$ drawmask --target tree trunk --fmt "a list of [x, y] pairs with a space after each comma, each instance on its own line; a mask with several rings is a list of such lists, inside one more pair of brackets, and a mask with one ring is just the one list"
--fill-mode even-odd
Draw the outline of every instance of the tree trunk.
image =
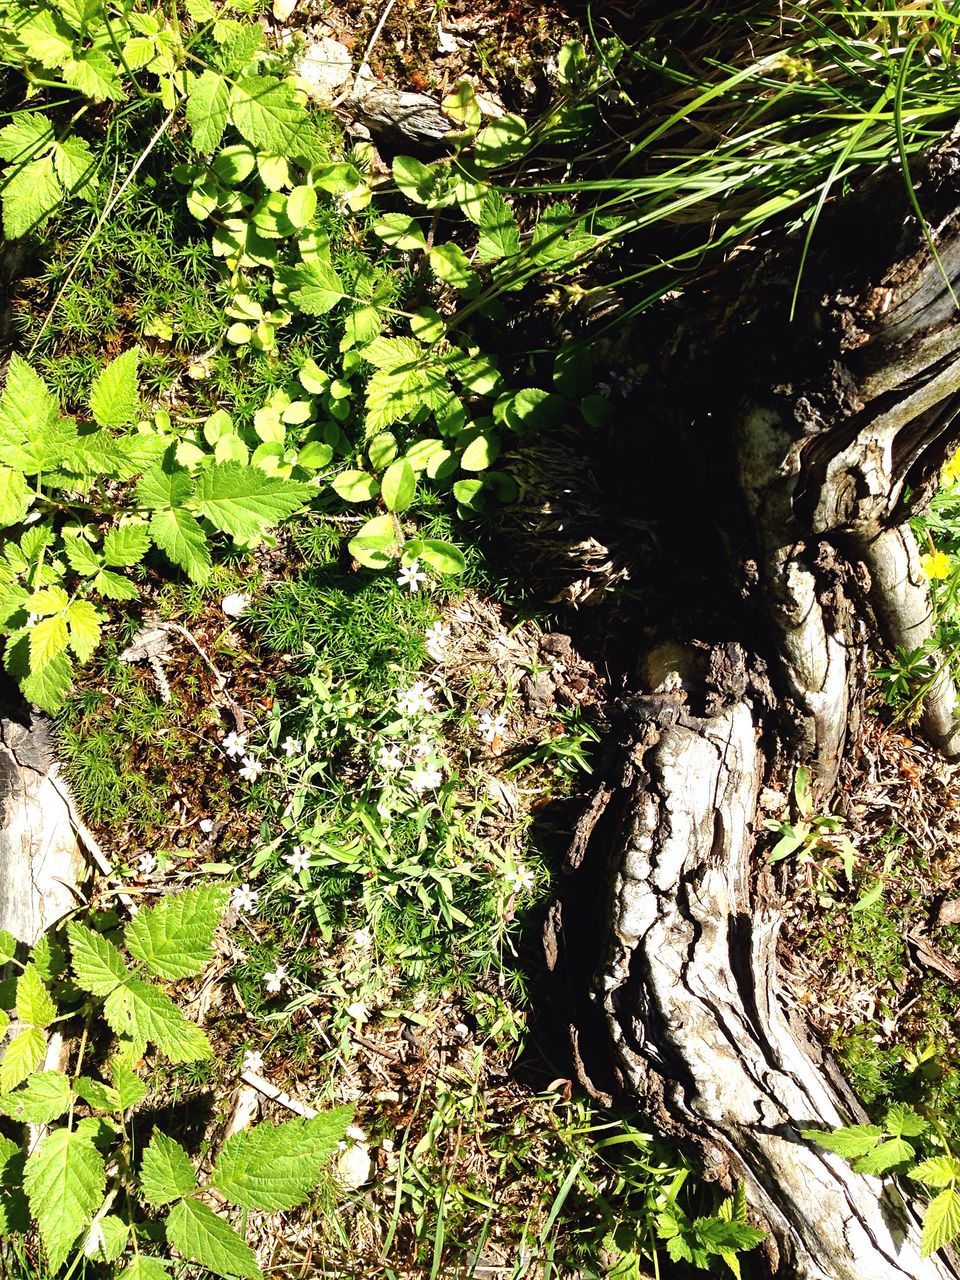
[[[594, 990], [613, 1043], [621, 1082], [663, 1126], [697, 1144], [707, 1169], [722, 1180], [744, 1180], [752, 1206], [770, 1231], [769, 1266], [776, 1275], [837, 1280], [923, 1280], [960, 1274], [951, 1256], [920, 1259], [917, 1210], [901, 1187], [853, 1173], [847, 1163], [799, 1138], [802, 1128], [834, 1127], [865, 1116], [837, 1069], [779, 997], [776, 951], [781, 917], [777, 877], [752, 854], [762, 827], [757, 798], [765, 784], [787, 789], [799, 762], [812, 767], [818, 804], [827, 805], [860, 710], [869, 642], [915, 649], [931, 635], [931, 605], [907, 517], [931, 491], [943, 460], [959, 442], [960, 316], [943, 274], [960, 277], [960, 148], [952, 141], [933, 154], [916, 181], [941, 264], [909, 210], [902, 175], [889, 173], [817, 227], [795, 318], [788, 315], [798, 264], [797, 246], [742, 254], [640, 339], [641, 352], [659, 351], [657, 415], [667, 473], [703, 476], [701, 491], [735, 579], [729, 609], [705, 642], [703, 619], [674, 599], [670, 635], [646, 659], [642, 686], [629, 703], [630, 741], [617, 795], [615, 835], [606, 826], [610, 875], [604, 953]], [[923, 713], [923, 729], [942, 752], [960, 755], [953, 684], [944, 673], [931, 688]]]

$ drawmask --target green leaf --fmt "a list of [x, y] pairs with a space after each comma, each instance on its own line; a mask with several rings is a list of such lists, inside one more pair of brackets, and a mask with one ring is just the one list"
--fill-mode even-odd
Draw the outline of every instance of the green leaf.
[[127, 1244], [130, 1229], [122, 1219], [111, 1213], [94, 1219], [84, 1243], [84, 1256], [108, 1262], [115, 1261], [123, 1252]]
[[478, 472], [488, 469], [500, 454], [500, 442], [496, 433], [481, 431], [472, 436], [460, 457], [460, 465], [463, 470], [470, 472]]
[[300, 311], [308, 315], [323, 315], [330, 311], [347, 296], [340, 277], [329, 262], [315, 256], [293, 268], [281, 268], [277, 273], [277, 278], [288, 292], [291, 303]]
[[921, 1256], [927, 1256], [957, 1238], [960, 1233], [960, 1193], [953, 1187], [942, 1190], [927, 1207], [924, 1214], [921, 1238]]
[[853, 1162], [853, 1167], [856, 1172], [864, 1174], [879, 1175], [896, 1166], [912, 1159], [914, 1155], [914, 1148], [910, 1143], [898, 1137], [886, 1140], [864, 1155]]
[[176, 1005], [157, 986], [133, 977], [107, 995], [103, 1013], [116, 1034], [128, 1036], [136, 1042], [152, 1042], [172, 1062], [198, 1061], [212, 1056], [212, 1048], [204, 1032], [194, 1023], [188, 1020]]
[[177, 895], [164, 898], [154, 906], [144, 908], [125, 926], [125, 940], [130, 953], [143, 962], [152, 973], [167, 980], [198, 975], [213, 955], [213, 938], [229, 899], [229, 891], [221, 886], [206, 884], [189, 889]]
[[231, 1226], [204, 1204], [194, 1199], [180, 1200], [173, 1208], [166, 1221], [166, 1234], [168, 1242], [188, 1260], [200, 1264], [221, 1277], [240, 1277], [246, 1280], [260, 1280], [261, 1274], [254, 1253], [240, 1238]]
[[10, 359], [5, 388], [0, 399], [0, 462], [13, 469], [28, 474], [35, 474], [45, 469], [49, 454], [43, 439], [50, 435], [59, 417], [59, 406], [39, 376], [20, 356], [14, 353]]
[[169, 1280], [169, 1262], [160, 1259], [142, 1254], [138, 1254], [121, 1273], [119, 1280]]
[[372, 500], [378, 495], [380, 487], [376, 478], [368, 473], [360, 470], [344, 470], [331, 481], [331, 487], [334, 491], [343, 501], [352, 503]]
[[46, 1037], [41, 1029], [34, 1027], [28, 1027], [18, 1033], [7, 1045], [0, 1063], [0, 1093], [8, 1093], [34, 1072], [42, 1060], [46, 1050]]
[[114, 566], [132, 566], [142, 560], [150, 545], [150, 537], [146, 526], [141, 523], [123, 525], [108, 532], [104, 540], [103, 549], [104, 564]]
[[87, 661], [100, 643], [101, 627], [104, 617], [90, 601], [78, 600], [71, 603], [68, 607], [66, 616], [69, 628], [69, 644], [81, 665]]
[[16, 953], [17, 943], [12, 933], [8, 931], [4, 930], [0, 932], [0, 965], [6, 964], [15, 957]]
[[34, 494], [21, 471], [0, 466], [0, 526], [6, 527], [20, 523], [25, 517], [33, 502]]
[[232, 1203], [243, 1208], [273, 1212], [290, 1209], [304, 1203], [320, 1180], [327, 1162], [352, 1120], [353, 1108], [347, 1105], [306, 1120], [291, 1120], [277, 1125], [263, 1124], [236, 1134], [227, 1140], [217, 1158], [211, 1177], [211, 1186], [218, 1190]]
[[179, 1143], [159, 1131], [155, 1131], [143, 1155], [140, 1173], [142, 1195], [147, 1204], [156, 1209], [173, 1201], [192, 1194], [198, 1188], [195, 1169], [187, 1153]]
[[16, 675], [22, 691], [27, 700], [52, 715], [61, 709], [71, 689], [73, 680], [73, 667], [67, 655], [63, 652], [37, 671], [31, 671], [29, 665], [29, 639], [27, 631], [9, 639], [4, 659], [7, 670]]
[[368, 454], [371, 464], [375, 470], [380, 471], [387, 467], [395, 459], [398, 448], [397, 438], [390, 432], [383, 432], [373, 437], [368, 446]]
[[451, 93], [445, 96], [441, 103], [442, 110], [453, 120], [470, 132], [476, 131], [482, 122], [482, 113], [473, 86], [465, 79], [456, 83]]
[[139, 593], [135, 585], [125, 578], [107, 569], [102, 569], [91, 582], [91, 588], [108, 599], [121, 601], [137, 599]]
[[801, 1130], [800, 1135], [805, 1139], [848, 1159], [859, 1158], [875, 1148], [884, 1131], [876, 1125], [852, 1125], [830, 1132], [815, 1130]]
[[313, 149], [309, 117], [296, 91], [290, 83], [270, 76], [247, 75], [239, 78], [230, 90], [230, 118], [242, 136], [255, 147], [277, 156], [304, 156]]
[[76, 983], [81, 989], [97, 996], [107, 996], [131, 976], [120, 952], [108, 939], [77, 921], [72, 921], [66, 926], [71, 949], [72, 969]]
[[432, 247], [429, 251], [430, 266], [440, 281], [459, 291], [466, 291], [474, 285], [478, 278], [471, 269], [465, 253], [459, 246], [451, 242]]
[[520, 234], [512, 210], [500, 192], [491, 189], [484, 202], [479, 219], [479, 236], [477, 246], [477, 257], [480, 262], [487, 263], [514, 256], [520, 252]]
[[404, 251], [426, 250], [426, 239], [422, 229], [416, 219], [407, 215], [387, 212], [372, 224], [372, 232], [391, 246]]
[[72, 1096], [70, 1082], [61, 1071], [47, 1071], [30, 1076], [24, 1088], [0, 1098], [0, 1109], [5, 1115], [18, 1122], [41, 1124], [47, 1124], [63, 1115], [69, 1108]]
[[67, 1128], [58, 1128], [44, 1137], [26, 1160], [24, 1184], [32, 1213], [38, 1224], [50, 1268], [55, 1271], [64, 1263], [79, 1235], [90, 1223], [104, 1196], [106, 1179], [104, 1162], [89, 1136]]
[[934, 1187], [944, 1187], [960, 1179], [960, 1160], [952, 1156], [945, 1155], [930, 1158], [921, 1162], [909, 1171], [909, 1177], [926, 1185]]
[[407, 509], [413, 501], [417, 482], [415, 472], [407, 458], [400, 458], [387, 469], [381, 481], [381, 493], [387, 509], [392, 512], [401, 512]]
[[34, 160], [20, 167], [6, 178], [2, 186], [4, 235], [10, 239], [15, 239], [39, 227], [61, 204], [63, 197], [63, 189], [56, 173], [53, 158], [48, 155]]
[[317, 207], [317, 193], [312, 187], [302, 185], [293, 187], [286, 199], [285, 215], [291, 224], [298, 229], [303, 229], [312, 221]]
[[195, 498], [196, 507], [216, 528], [238, 539], [247, 540], [262, 534], [301, 507], [312, 491], [308, 485], [267, 475], [257, 467], [245, 467], [236, 463], [225, 463], [212, 466], [202, 473], [198, 482]]
[[368, 520], [348, 543], [348, 551], [359, 563], [369, 568], [380, 569], [390, 565], [399, 549], [396, 538], [396, 533], [393, 516], [383, 515]]
[[69, 637], [66, 617], [62, 613], [54, 616], [42, 618], [29, 631], [30, 668], [31, 674], [37, 674], [67, 648]]
[[111, 59], [104, 51], [93, 49], [80, 58], [69, 58], [62, 64], [61, 71], [64, 82], [95, 101], [118, 100], [125, 96]]
[[394, 179], [400, 191], [410, 199], [418, 203], [428, 204], [435, 189], [436, 181], [433, 171], [420, 161], [408, 156], [398, 156], [393, 159], [392, 170]]
[[900, 1103], [895, 1103], [888, 1108], [884, 1122], [884, 1127], [889, 1134], [895, 1137], [913, 1137], [921, 1135], [929, 1129], [929, 1123], [911, 1107]]
[[481, 130], [474, 143], [473, 156], [476, 163], [484, 168], [492, 168], [506, 163], [510, 160], [524, 154], [533, 143], [525, 121], [518, 115], [506, 114]]
[[94, 1109], [106, 1112], [115, 1112], [123, 1110], [119, 1094], [117, 1090], [96, 1079], [84, 1076], [78, 1076], [74, 1083], [77, 1094]]
[[22, 1022], [41, 1029], [48, 1027], [57, 1014], [57, 1007], [33, 963], [28, 963], [16, 983], [16, 1016]]
[[[158, 511], [151, 517], [150, 532], [155, 543], [173, 563], [184, 570], [193, 581], [201, 583], [206, 581], [211, 569], [212, 561], [206, 536], [194, 516], [182, 509], [172, 509], [165, 511]], [[137, 594], [134, 588], [132, 599]]]
[[119, 1097], [121, 1107], [125, 1110], [137, 1105], [147, 1094], [147, 1088], [143, 1082], [132, 1069], [116, 1057], [110, 1064], [110, 1070], [114, 1085]]
[[455, 545], [434, 539], [423, 539], [420, 558], [438, 573], [448, 575], [454, 575], [466, 571], [466, 561], [461, 551]]
[[414, 311], [410, 320], [411, 331], [418, 341], [427, 345], [432, 345], [438, 342], [444, 335], [446, 331], [446, 326], [442, 316], [432, 307], [421, 307]]
[[87, 142], [81, 138], [73, 136], [55, 144], [53, 154], [55, 171], [66, 192], [87, 200], [92, 199], [97, 185], [96, 172], [97, 160]]
[[19, 111], [14, 114], [9, 122], [0, 132], [0, 158], [18, 165], [28, 162], [41, 152], [49, 150], [54, 145], [55, 135], [53, 126], [49, 119], [38, 111]]
[[90, 393], [90, 408], [97, 423], [102, 427], [119, 428], [130, 424], [137, 415], [139, 407], [137, 372], [139, 351], [133, 347], [113, 360], [101, 370], [93, 382]]
[[219, 143], [227, 123], [230, 103], [230, 91], [226, 78], [211, 70], [205, 70], [201, 75], [191, 80], [186, 112], [186, 117], [191, 129], [194, 148], [202, 154], [213, 152]]

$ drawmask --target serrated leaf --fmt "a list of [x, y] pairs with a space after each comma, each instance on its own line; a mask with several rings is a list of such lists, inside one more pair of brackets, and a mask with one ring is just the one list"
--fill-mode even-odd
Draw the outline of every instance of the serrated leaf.
[[313, 149], [309, 117], [301, 100], [291, 84], [270, 76], [247, 75], [239, 78], [233, 85], [230, 92], [230, 118], [241, 135], [255, 147], [277, 156], [302, 156]]
[[90, 576], [96, 574], [101, 567], [101, 563], [96, 553], [85, 540], [80, 537], [68, 536], [63, 538], [63, 549], [70, 567], [76, 572], [84, 576]]
[[22, 633], [13, 644], [14, 636], [9, 640], [4, 659], [7, 669], [16, 675], [22, 692], [27, 699], [42, 710], [52, 715], [59, 711], [64, 704], [73, 684], [73, 667], [66, 653], [60, 653], [38, 671], [30, 671], [29, 666], [28, 636]]
[[960, 1233], [960, 1192], [953, 1188], [947, 1188], [939, 1193], [925, 1209], [921, 1235], [921, 1256], [927, 1256], [957, 1238]]
[[18, 1143], [0, 1135], [0, 1237], [16, 1232], [25, 1233], [30, 1229], [30, 1215], [26, 1197], [22, 1189], [23, 1168], [25, 1161], [25, 1152]]
[[2, 187], [4, 235], [9, 239], [18, 238], [39, 227], [62, 203], [63, 189], [57, 176], [52, 156], [47, 155], [38, 158], [18, 168], [7, 176]]
[[69, 1109], [72, 1093], [69, 1080], [61, 1071], [47, 1071], [30, 1076], [24, 1088], [0, 1098], [0, 1109], [5, 1115], [18, 1122], [41, 1124], [46, 1124], [60, 1117]]
[[62, 1265], [81, 1232], [88, 1226], [104, 1197], [106, 1177], [103, 1159], [89, 1137], [69, 1128], [58, 1128], [43, 1138], [26, 1161], [24, 1183], [31, 1210], [37, 1222], [51, 1269], [55, 1270]]
[[17, 942], [12, 933], [3, 929], [0, 933], [0, 965], [5, 964], [14, 958], [16, 953]]
[[36, 675], [67, 649], [69, 638], [66, 617], [61, 614], [43, 618], [30, 629], [29, 640], [31, 674]]
[[151, 517], [150, 532], [155, 543], [173, 563], [184, 570], [193, 581], [204, 582], [209, 575], [212, 563], [206, 536], [194, 516], [182, 509], [172, 509], [165, 511], [158, 511]]
[[852, 1166], [857, 1173], [879, 1175], [900, 1164], [912, 1159], [914, 1155], [914, 1147], [902, 1138], [891, 1138], [881, 1143], [872, 1150], [855, 1160]]
[[16, 1016], [23, 1023], [43, 1029], [50, 1025], [57, 1013], [56, 1005], [41, 978], [35, 965], [31, 963], [26, 965], [16, 984]]
[[78, 1076], [74, 1083], [77, 1094], [89, 1105], [96, 1110], [108, 1112], [115, 1112], [123, 1109], [120, 1096], [117, 1090], [96, 1079], [84, 1076]]
[[919, 1163], [910, 1170], [910, 1177], [928, 1186], [937, 1187], [944, 1187], [960, 1179], [960, 1160], [954, 1157], [945, 1155], [930, 1158]]
[[465, 291], [471, 287], [477, 279], [476, 273], [471, 270], [469, 262], [463, 250], [453, 242], [447, 242], [429, 249], [429, 259], [431, 267], [440, 281], [459, 291]]
[[104, 1006], [104, 1015], [115, 1032], [139, 1042], [145, 1041], [153, 1043], [172, 1062], [198, 1061], [212, 1056], [212, 1048], [204, 1032], [194, 1023], [189, 1021], [169, 997], [156, 986], [136, 978], [128, 978], [124, 985], [118, 987], [107, 996]]
[[114, 1261], [119, 1258], [127, 1244], [129, 1233], [129, 1227], [121, 1218], [112, 1214], [106, 1214], [95, 1219], [90, 1228], [84, 1241], [83, 1250], [85, 1256], [108, 1262]]
[[19, 523], [24, 519], [32, 504], [34, 495], [22, 472], [5, 467], [0, 467], [0, 527], [8, 527]]
[[100, 426], [107, 428], [118, 428], [128, 425], [136, 417], [139, 406], [137, 371], [139, 353], [137, 348], [132, 348], [114, 359], [99, 372], [92, 385], [90, 395], [90, 408], [95, 419]]
[[257, 467], [245, 467], [236, 462], [213, 465], [200, 475], [194, 500], [196, 508], [218, 529], [242, 540], [260, 535], [300, 508], [312, 491], [308, 485], [267, 475]]
[[150, 546], [150, 537], [146, 526], [142, 524], [127, 524], [111, 530], [106, 535], [103, 545], [103, 558], [106, 565], [128, 567], [136, 564], [143, 558]]
[[352, 1120], [353, 1108], [348, 1106], [326, 1112], [308, 1120], [291, 1120], [277, 1125], [261, 1124], [250, 1130], [238, 1133], [227, 1140], [217, 1158], [211, 1177], [211, 1185], [239, 1207], [273, 1212], [292, 1208], [303, 1203], [320, 1180], [327, 1162]]
[[19, 165], [34, 159], [40, 152], [51, 149], [55, 139], [55, 134], [53, 126], [49, 119], [38, 111], [19, 111], [14, 114], [9, 123], [0, 130], [0, 159]]
[[79, 922], [73, 921], [68, 924], [67, 929], [71, 950], [72, 969], [76, 983], [83, 990], [98, 996], [107, 996], [130, 976], [129, 971], [119, 950], [106, 938]]
[[241, 1277], [245, 1280], [260, 1280], [261, 1274], [254, 1253], [240, 1238], [231, 1226], [200, 1201], [190, 1199], [178, 1201], [165, 1221], [167, 1240], [188, 1260], [198, 1263], [223, 1278]]
[[381, 491], [384, 503], [390, 512], [403, 512], [409, 507], [414, 498], [416, 487], [416, 473], [407, 458], [401, 458], [390, 465], [382, 478]]
[[217, 148], [226, 126], [229, 112], [230, 92], [226, 78], [211, 70], [205, 70], [201, 75], [191, 80], [186, 110], [186, 118], [191, 130], [194, 149], [203, 154], [211, 152]]
[[151, 1207], [156, 1208], [191, 1194], [197, 1187], [196, 1171], [187, 1153], [175, 1140], [156, 1130], [143, 1154], [140, 1176], [143, 1198]]
[[118, 100], [124, 96], [122, 86], [117, 76], [114, 65], [109, 57], [104, 51], [95, 49], [86, 53], [82, 58], [67, 58], [62, 65], [61, 72], [64, 82], [95, 101]]
[[126, 1110], [136, 1105], [146, 1097], [148, 1091], [146, 1086], [143, 1082], [129, 1066], [117, 1057], [110, 1064], [110, 1070], [114, 1085], [119, 1097], [121, 1107]]
[[118, 1280], [169, 1280], [169, 1263], [159, 1258], [138, 1254], [123, 1271]]
[[50, 456], [45, 442], [55, 431], [55, 424], [59, 418], [59, 405], [39, 376], [22, 357], [14, 353], [10, 359], [5, 387], [0, 400], [0, 462], [14, 470], [30, 475], [44, 470]]
[[884, 1121], [884, 1127], [889, 1134], [894, 1137], [914, 1137], [923, 1134], [929, 1127], [928, 1122], [911, 1107], [901, 1103], [895, 1103], [888, 1108]]
[[800, 1130], [801, 1136], [823, 1148], [849, 1159], [861, 1157], [874, 1148], [883, 1135], [883, 1130], [876, 1125], [852, 1125], [830, 1132], [814, 1130]]
[[49, 586], [35, 591], [29, 598], [27, 602], [30, 611], [42, 616], [59, 613], [65, 609], [69, 602], [69, 596], [63, 588], [58, 586]]
[[512, 210], [500, 192], [493, 190], [486, 196], [479, 217], [479, 236], [477, 244], [477, 259], [483, 263], [489, 263], [514, 256], [520, 252], [520, 235]]
[[97, 185], [96, 172], [96, 158], [86, 141], [73, 135], [57, 142], [53, 150], [53, 160], [56, 173], [66, 192], [87, 200], [92, 199]]
[[46, 1050], [46, 1037], [40, 1028], [28, 1027], [18, 1033], [7, 1045], [0, 1063], [0, 1093], [8, 1093], [34, 1072], [42, 1060]]
[[142, 909], [125, 927], [125, 940], [130, 953], [142, 961], [152, 973], [167, 980], [198, 975], [213, 955], [213, 938], [229, 899], [229, 891], [218, 885], [200, 885], [173, 896], [164, 898], [154, 906]]
[[68, 606], [66, 617], [69, 628], [69, 644], [81, 664], [87, 661], [99, 644], [101, 635], [101, 625], [105, 617], [88, 600], [76, 600]]
[[120, 601], [137, 599], [139, 593], [136, 586], [127, 579], [107, 569], [102, 569], [91, 582], [91, 588], [108, 599]]
[[304, 314], [316, 316], [326, 314], [348, 295], [338, 274], [330, 263], [319, 258], [312, 258], [294, 267], [279, 269], [277, 277], [289, 295], [290, 301]]

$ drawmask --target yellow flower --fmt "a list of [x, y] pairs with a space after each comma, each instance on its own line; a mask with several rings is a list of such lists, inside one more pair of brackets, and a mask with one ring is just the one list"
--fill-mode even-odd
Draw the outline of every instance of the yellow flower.
[[943, 551], [935, 551], [930, 553], [925, 553], [920, 556], [921, 570], [929, 580], [942, 580], [948, 578], [951, 572], [950, 558]]
[[946, 461], [941, 472], [941, 482], [945, 485], [950, 485], [956, 482], [960, 477], [960, 448]]

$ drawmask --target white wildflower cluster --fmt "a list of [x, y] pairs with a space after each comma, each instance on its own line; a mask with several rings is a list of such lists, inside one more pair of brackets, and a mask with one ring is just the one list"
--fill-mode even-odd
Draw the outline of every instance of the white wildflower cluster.
[[435, 662], [442, 663], [446, 658], [450, 637], [450, 626], [437, 620], [425, 633], [425, 648], [428, 655]]
[[427, 732], [423, 722], [425, 718], [435, 714], [435, 691], [420, 679], [397, 694], [397, 710], [408, 731], [416, 732], [416, 739], [409, 736], [400, 741], [381, 742], [375, 754], [375, 762], [383, 780], [397, 784], [401, 782], [417, 795], [439, 788], [444, 782], [442, 742], [437, 731]]
[[263, 765], [248, 750], [248, 734], [236, 731], [232, 731], [223, 736], [220, 746], [228, 758], [240, 761], [239, 775], [246, 782], [253, 783], [263, 771]]

